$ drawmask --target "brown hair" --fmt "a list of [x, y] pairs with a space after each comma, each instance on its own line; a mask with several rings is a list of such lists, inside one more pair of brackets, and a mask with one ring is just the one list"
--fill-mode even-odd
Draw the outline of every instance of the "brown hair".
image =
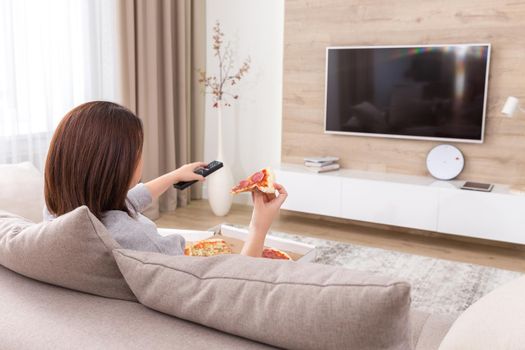
[[131, 214], [126, 204], [126, 199], [133, 175], [142, 154], [143, 132], [141, 120], [126, 108], [114, 103], [102, 101], [93, 101], [78, 106], [66, 114], [59, 124], [52, 138], [45, 167], [45, 199], [48, 210], [57, 217], [85, 204], [97, 218], [101, 219], [103, 212], [110, 210], [121, 210]]

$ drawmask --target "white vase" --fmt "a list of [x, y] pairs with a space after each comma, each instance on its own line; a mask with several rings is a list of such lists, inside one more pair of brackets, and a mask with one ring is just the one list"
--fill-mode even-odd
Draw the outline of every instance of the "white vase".
[[208, 200], [213, 213], [217, 216], [223, 216], [227, 215], [231, 207], [233, 198], [231, 193], [231, 189], [233, 186], [233, 178], [231, 170], [224, 160], [223, 148], [222, 119], [222, 107], [220, 101], [217, 106], [218, 126], [218, 134], [217, 155], [215, 159], [224, 163], [223, 167], [214, 173], [208, 176], [206, 180], [208, 193]]

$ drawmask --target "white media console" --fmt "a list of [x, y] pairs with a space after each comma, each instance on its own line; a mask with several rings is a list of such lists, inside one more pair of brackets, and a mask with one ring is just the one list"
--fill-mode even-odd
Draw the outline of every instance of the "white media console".
[[285, 184], [289, 195], [282, 209], [301, 212], [404, 227], [513, 243], [525, 244], [525, 195], [511, 193], [507, 185], [495, 185], [491, 193], [479, 192], [458, 189], [464, 181], [439, 181], [430, 177], [348, 170], [342, 170], [321, 174], [313, 173], [301, 165], [283, 164], [275, 170], [277, 182]]

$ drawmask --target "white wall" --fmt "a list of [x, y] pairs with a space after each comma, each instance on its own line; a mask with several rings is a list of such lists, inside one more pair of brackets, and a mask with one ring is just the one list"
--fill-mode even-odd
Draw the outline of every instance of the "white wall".
[[[247, 76], [241, 80], [238, 89], [240, 99], [232, 103], [232, 107], [226, 107], [223, 113], [224, 125], [225, 161], [231, 166], [235, 182], [267, 166], [274, 167], [280, 163], [281, 146], [282, 94], [283, 57], [284, 0], [206, 0], [207, 49], [207, 73], [212, 74], [217, 73], [217, 63], [211, 48], [211, 33], [216, 21], [220, 21], [222, 30], [225, 34], [225, 41], [230, 40], [234, 49], [235, 69], [249, 55], [251, 59], [251, 69]], [[212, 106], [212, 100], [209, 94], [206, 101], [205, 120], [205, 145], [204, 151], [205, 161], [211, 161], [216, 157], [217, 139], [217, 124], [216, 111]], [[234, 197], [237, 202], [248, 202], [250, 196], [245, 195]]]

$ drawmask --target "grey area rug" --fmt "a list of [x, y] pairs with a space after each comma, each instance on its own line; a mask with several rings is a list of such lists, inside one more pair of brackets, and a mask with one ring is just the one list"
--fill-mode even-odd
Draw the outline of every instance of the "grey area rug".
[[446, 260], [351, 244], [277, 232], [270, 232], [271, 235], [311, 244], [317, 247], [317, 263], [342, 266], [355, 270], [364, 271], [399, 277], [411, 283], [412, 289], [412, 308], [433, 313], [457, 315], [463, 311], [481, 297], [498, 287], [522, 275], [521, 273], [517, 272]]

